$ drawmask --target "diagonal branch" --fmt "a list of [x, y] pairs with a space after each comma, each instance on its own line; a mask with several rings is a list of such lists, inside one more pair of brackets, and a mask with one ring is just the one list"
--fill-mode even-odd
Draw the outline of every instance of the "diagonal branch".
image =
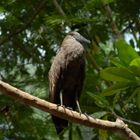
[[130, 120], [124, 118], [118, 115], [114, 112], [111, 113], [115, 116], [115, 117], [120, 119], [130, 124], [134, 124], [135, 125], [140, 126], [140, 123], [138, 122], [137, 122]]
[[10, 85], [2, 81], [0, 81], [0, 91], [12, 97], [17, 100], [18, 100], [23, 103], [25, 103], [32, 106], [37, 108], [46, 112], [48, 112], [61, 118], [66, 119], [75, 123], [77, 123], [90, 127], [96, 128], [113, 131], [119, 131], [123, 133], [131, 140], [140, 140], [140, 138], [130, 129], [128, 127], [124, 122], [119, 119], [116, 120], [116, 122], [113, 122], [105, 120], [96, 119], [89, 116], [82, 114], [77, 113], [79, 112], [73, 111], [72, 111], [63, 107], [57, 105], [44, 100], [40, 99], [29, 94]]
[[53, 0], [54, 5], [59, 13], [64, 17], [66, 17], [66, 15], [62, 8], [61, 7], [58, 3], [57, 0]]

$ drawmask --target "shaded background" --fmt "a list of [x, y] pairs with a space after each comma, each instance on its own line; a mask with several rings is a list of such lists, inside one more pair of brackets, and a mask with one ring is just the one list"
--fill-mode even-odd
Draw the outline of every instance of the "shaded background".
[[[87, 67], [86, 70], [86, 80], [82, 96], [80, 100], [82, 111], [95, 117], [114, 121], [116, 117], [115, 113], [124, 118], [128, 119], [130, 128], [137, 134], [140, 135], [140, 124], [138, 123], [140, 118], [140, 90], [139, 86], [140, 80], [140, 61], [139, 57], [140, 39], [140, 0], [76, 0], [72, 1], [68, 0], [27, 0], [23, 1], [19, 0], [1, 0], [0, 3], [0, 79], [35, 96], [48, 100], [48, 72], [51, 64], [51, 60], [56, 53], [65, 35], [70, 31], [77, 30], [81, 34], [93, 42], [87, 47], [86, 60]], [[53, 123], [49, 114], [28, 106], [10, 98], [1, 93], [0, 94], [0, 139], [3, 140], [35, 140], [49, 140], [58, 139]], [[90, 140], [94, 139], [107, 140], [123, 140], [125, 139], [121, 134], [88, 128], [77, 124], [72, 124], [64, 131], [64, 139]], [[116, 41], [121, 34], [122, 40]]]

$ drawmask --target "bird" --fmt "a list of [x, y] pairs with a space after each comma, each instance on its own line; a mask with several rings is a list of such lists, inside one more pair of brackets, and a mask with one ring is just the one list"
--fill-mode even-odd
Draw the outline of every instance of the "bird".
[[[75, 111], [77, 106], [79, 113], [81, 113], [81, 109], [79, 103], [80, 95], [81, 95], [85, 77], [85, 50], [84, 46], [86, 43], [90, 43], [90, 41], [85, 38], [77, 32], [73, 31], [68, 33], [62, 42], [60, 49], [54, 58], [49, 71], [49, 77], [48, 75], [49, 81], [49, 89], [50, 101], [55, 104], [70, 108]], [[68, 121], [52, 115], [52, 119], [56, 129], [58, 135], [59, 134], [63, 131], [64, 127], [65, 129], [68, 125]]]

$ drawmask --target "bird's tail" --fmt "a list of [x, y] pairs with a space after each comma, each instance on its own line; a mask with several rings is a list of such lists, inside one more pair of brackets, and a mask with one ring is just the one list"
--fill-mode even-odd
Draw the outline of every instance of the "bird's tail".
[[53, 115], [52, 114], [52, 119], [55, 125], [55, 127], [58, 135], [59, 134], [63, 131], [64, 127], [65, 129], [68, 125], [68, 121], [60, 118]]

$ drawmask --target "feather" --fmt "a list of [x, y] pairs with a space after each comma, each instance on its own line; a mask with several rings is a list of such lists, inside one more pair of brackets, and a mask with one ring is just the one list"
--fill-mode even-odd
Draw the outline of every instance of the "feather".
[[[71, 32], [65, 37], [61, 45], [61, 47], [58, 53], [53, 60], [49, 73], [49, 88], [50, 98], [51, 102], [57, 104], [61, 104], [60, 97], [60, 93], [62, 93], [62, 96], [63, 104], [65, 107], [69, 107], [73, 109], [74, 111], [76, 108], [76, 100], [80, 101], [79, 100], [82, 91], [85, 75], [85, 50], [81, 42], [83, 42], [76, 39], [82, 38], [83, 39], [79, 33], [75, 32]], [[58, 134], [66, 127], [68, 126], [68, 121], [57, 117], [52, 115], [52, 119], [54, 123]]]

